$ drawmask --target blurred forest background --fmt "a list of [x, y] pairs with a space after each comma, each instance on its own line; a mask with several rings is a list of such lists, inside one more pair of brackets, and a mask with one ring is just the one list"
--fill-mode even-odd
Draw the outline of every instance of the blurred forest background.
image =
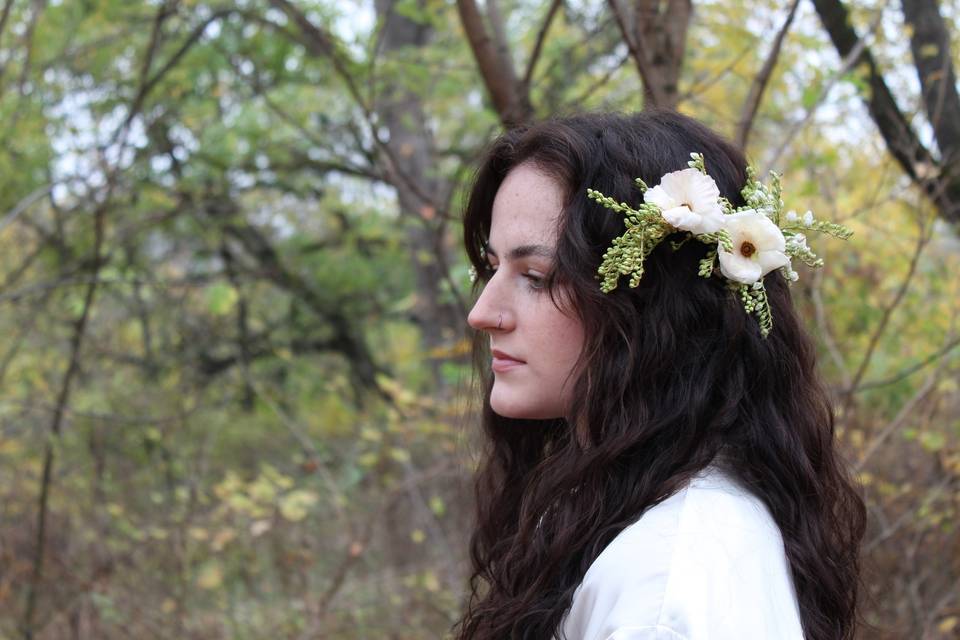
[[669, 106], [700, 118], [747, 149], [754, 165], [783, 172], [788, 208], [813, 210], [856, 230], [849, 244], [818, 238], [828, 267], [802, 276], [792, 291], [820, 347], [822, 369], [835, 396], [840, 444], [864, 485], [871, 520], [865, 543], [865, 616], [878, 627], [863, 638], [960, 638], [960, 168], [960, 106], [956, 77], [960, 4], [957, 0], [673, 0], [0, 0], [0, 639], [439, 638], [448, 633], [464, 600], [471, 507], [469, 478], [477, 458], [465, 313], [473, 302], [458, 222], [466, 187], [484, 144], [506, 126], [559, 113]]

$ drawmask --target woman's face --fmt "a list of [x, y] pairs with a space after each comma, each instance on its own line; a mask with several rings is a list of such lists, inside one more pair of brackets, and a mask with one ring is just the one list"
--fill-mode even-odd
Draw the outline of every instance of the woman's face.
[[556, 242], [556, 224], [563, 202], [563, 194], [560, 184], [527, 162], [511, 169], [495, 195], [487, 255], [493, 273], [469, 315], [468, 322], [473, 329], [490, 333], [493, 358], [494, 383], [490, 401], [493, 410], [504, 417], [542, 419], [561, 417], [566, 414], [572, 380], [566, 380], [579, 356], [585, 338], [580, 319], [556, 307], [541, 282], [551, 268]]

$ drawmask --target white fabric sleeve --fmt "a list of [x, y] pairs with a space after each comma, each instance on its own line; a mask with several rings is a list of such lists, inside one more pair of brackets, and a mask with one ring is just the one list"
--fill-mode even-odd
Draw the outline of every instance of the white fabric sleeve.
[[630, 627], [621, 627], [616, 629], [604, 640], [688, 640], [687, 636], [679, 633], [665, 626], [659, 625], [654, 626]]
[[567, 640], [742, 640], [746, 638], [796, 640], [803, 638], [798, 606], [779, 529], [761, 501], [722, 477], [710, 474], [647, 511], [639, 521], [623, 530], [594, 561], [573, 597], [569, 614], [562, 624], [562, 636]]

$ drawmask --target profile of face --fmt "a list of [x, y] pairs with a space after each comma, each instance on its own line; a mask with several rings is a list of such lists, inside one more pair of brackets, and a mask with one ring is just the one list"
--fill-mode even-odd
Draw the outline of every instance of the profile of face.
[[557, 308], [543, 284], [543, 279], [550, 270], [557, 241], [557, 222], [563, 203], [563, 191], [560, 183], [530, 163], [521, 163], [509, 172], [495, 195], [486, 257], [493, 272], [468, 316], [469, 326], [490, 334], [494, 382], [490, 399], [492, 409], [500, 415], [512, 418], [547, 419], [565, 416], [573, 380], [566, 378], [577, 362], [584, 339], [582, 323], [570, 310]]

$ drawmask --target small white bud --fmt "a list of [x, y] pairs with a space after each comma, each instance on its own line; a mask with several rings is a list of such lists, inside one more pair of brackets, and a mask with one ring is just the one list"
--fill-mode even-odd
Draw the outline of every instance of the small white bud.
[[812, 211], [809, 210], [804, 213], [803, 219], [803, 223], [808, 226], [812, 225], [814, 221]]
[[792, 248], [803, 249], [808, 249], [807, 240], [804, 234], [799, 233], [789, 236], [787, 240], [787, 244]]
[[798, 216], [796, 212], [797, 211], [791, 210], [786, 213], [786, 220], [789, 222], [795, 222], [798, 220]]

